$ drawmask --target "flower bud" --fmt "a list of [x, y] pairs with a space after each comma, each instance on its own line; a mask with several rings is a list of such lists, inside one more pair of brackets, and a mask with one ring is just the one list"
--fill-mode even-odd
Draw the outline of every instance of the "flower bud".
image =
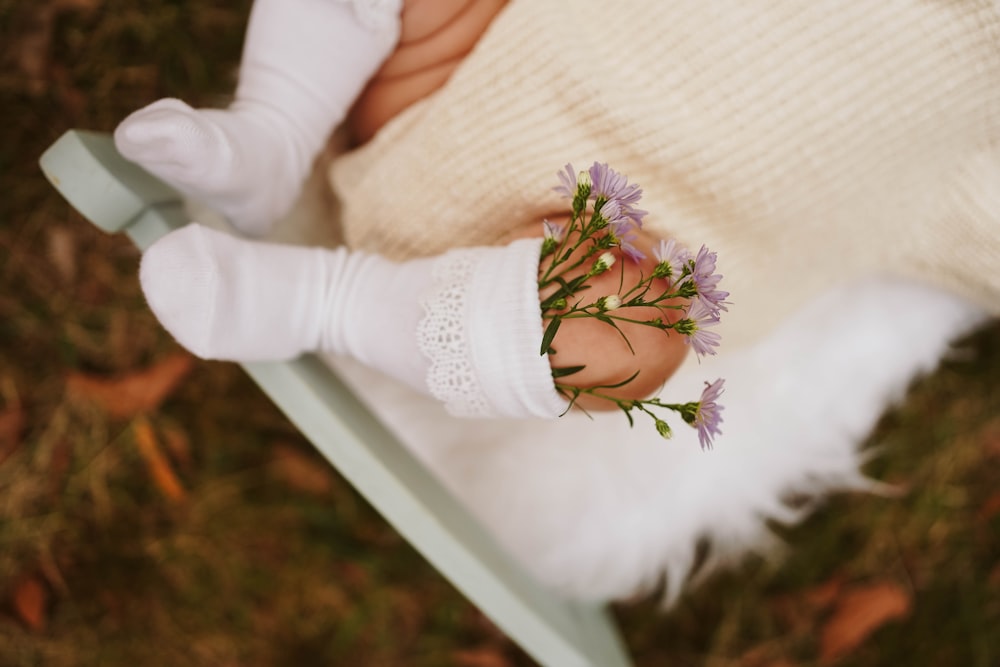
[[610, 269], [615, 264], [616, 258], [611, 252], [604, 252], [594, 263], [590, 272], [591, 275], [596, 275], [604, 272]]
[[543, 259], [554, 253], [559, 246], [559, 242], [555, 239], [551, 237], [545, 237], [541, 245], [540, 256]]
[[614, 294], [599, 298], [596, 303], [597, 307], [602, 311], [607, 311], [614, 310], [620, 307], [622, 302], [620, 297]]
[[657, 264], [652, 273], [652, 277], [658, 279], [669, 278], [673, 272], [672, 266], [667, 262], [662, 262]]
[[543, 219], [543, 231], [545, 239], [552, 239], [557, 242], [561, 242], [565, 235], [566, 229], [565, 225], [561, 225], [550, 221], [547, 219]]
[[672, 431], [667, 422], [658, 418], [655, 422], [655, 426], [657, 431], [664, 439], [668, 439], [672, 438]]

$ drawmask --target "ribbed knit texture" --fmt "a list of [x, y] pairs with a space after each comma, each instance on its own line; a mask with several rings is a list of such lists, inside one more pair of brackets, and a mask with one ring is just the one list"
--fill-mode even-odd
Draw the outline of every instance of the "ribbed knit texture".
[[695, 248], [703, 242], [719, 252], [719, 265], [734, 305], [720, 329], [730, 344], [765, 335], [780, 318], [839, 280], [885, 271], [951, 287], [1000, 314], [1000, 11], [996, 2], [903, 0], [869, 3], [835, 0], [703, 1], [512, 0], [443, 88], [395, 117], [369, 144], [337, 161], [331, 176], [343, 203], [343, 223], [348, 244], [402, 258], [439, 253], [451, 247], [495, 243], [520, 225], [566, 208], [551, 191], [557, 170], [568, 161], [582, 169], [595, 160], [609, 163], [643, 187], [648, 229], [661, 236], [673, 236]]

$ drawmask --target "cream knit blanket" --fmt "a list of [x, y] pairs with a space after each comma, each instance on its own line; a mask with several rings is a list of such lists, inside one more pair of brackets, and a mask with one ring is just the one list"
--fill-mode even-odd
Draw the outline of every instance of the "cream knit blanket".
[[834, 284], [881, 272], [902, 275], [952, 288], [1000, 315], [1000, 4], [986, 0], [885, 0], [877, 3], [836, 0], [635, 0], [615, 4], [600, 0], [512, 0], [443, 89], [394, 118], [370, 143], [336, 161], [331, 178], [343, 204], [343, 225], [347, 244], [401, 258], [439, 253], [451, 247], [496, 243], [518, 225], [566, 208], [551, 191], [557, 170], [568, 161], [580, 169], [595, 161], [607, 162], [643, 187], [648, 229], [661, 236], [674, 236], [696, 249], [702, 242], [719, 251], [719, 265], [735, 305], [722, 324], [727, 344], [755, 340], [791, 312]]

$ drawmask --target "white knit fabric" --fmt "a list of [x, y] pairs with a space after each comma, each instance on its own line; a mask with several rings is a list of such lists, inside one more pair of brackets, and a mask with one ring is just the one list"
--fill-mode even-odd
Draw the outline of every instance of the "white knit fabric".
[[418, 345], [430, 363], [426, 381], [433, 396], [441, 400], [452, 415], [463, 417], [557, 417], [567, 410], [567, 402], [555, 391], [547, 356], [540, 354], [543, 329], [538, 299], [537, 277], [541, 239], [523, 239], [504, 247], [456, 249], [435, 260], [432, 291], [423, 299], [425, 314], [418, 328]]
[[446, 248], [499, 243], [518, 225], [535, 223], [569, 205], [552, 192], [556, 173], [567, 161], [582, 169], [595, 160], [608, 163], [644, 188], [647, 231], [697, 247], [705, 242], [716, 252], [734, 304], [718, 329], [729, 348], [758, 339], [829, 286], [876, 273], [907, 277], [956, 291], [1000, 315], [1000, 61], [1000, 3], [986, 0], [853, 2], [838, 0], [638, 0], [610, 5], [603, 0], [512, 0], [442, 88], [392, 119], [368, 144], [337, 160], [332, 181], [342, 200], [346, 243], [401, 259], [443, 252]]

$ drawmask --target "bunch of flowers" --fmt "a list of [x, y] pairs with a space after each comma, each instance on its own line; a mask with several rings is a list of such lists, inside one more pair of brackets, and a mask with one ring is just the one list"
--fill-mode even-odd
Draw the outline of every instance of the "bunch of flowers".
[[[624, 270], [617, 294], [587, 295], [593, 278], [614, 268], [616, 257], [613, 247], [635, 263], [647, 258], [634, 244], [646, 212], [636, 207], [643, 191], [607, 165], [595, 162], [588, 171], [577, 174], [570, 164], [558, 174], [561, 184], [554, 190], [572, 201], [570, 220], [562, 226], [545, 220], [539, 281], [542, 315], [546, 323], [540, 354], [556, 354], [552, 343], [563, 320], [589, 317], [615, 328], [632, 350], [631, 344], [619, 325], [624, 323], [652, 327], [668, 334], [680, 334], [698, 356], [715, 355], [721, 336], [712, 330], [727, 309], [729, 293], [719, 289], [720, 276], [716, 271], [717, 255], [704, 246], [694, 255], [673, 240], [661, 241], [652, 251], [656, 264], [652, 272], [630, 287], [624, 285]], [[669, 424], [654, 411], [659, 410], [675, 411], [685, 423], [697, 429], [701, 448], [709, 448], [720, 431], [722, 406], [716, 402], [724, 389], [724, 379], [707, 383], [698, 402], [666, 403], [657, 398], [641, 400], [615, 398], [606, 392], [631, 383], [639, 372], [616, 384], [582, 388], [566, 384], [561, 380], [583, 370], [584, 366], [552, 367], [557, 390], [569, 401], [570, 409], [583, 394], [614, 402], [634, 425], [632, 411], [650, 416], [659, 434], [668, 439], [672, 433]], [[631, 316], [630, 309], [649, 308], [683, 310], [677, 318]]]

